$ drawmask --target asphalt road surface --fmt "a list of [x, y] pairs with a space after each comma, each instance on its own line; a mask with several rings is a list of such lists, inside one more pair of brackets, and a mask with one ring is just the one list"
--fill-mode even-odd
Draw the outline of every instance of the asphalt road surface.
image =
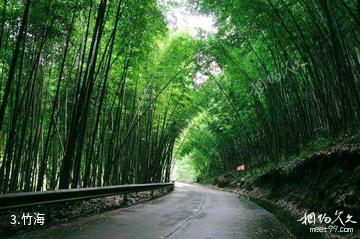
[[176, 182], [176, 188], [172, 193], [147, 203], [113, 211], [77, 220], [73, 222], [15, 236], [10, 238], [49, 239], [47, 238], [62, 239], [151, 239], [227, 239], [238, 238], [251, 239], [290, 238], [286, 231], [270, 213], [251, 202], [240, 198], [234, 194]]

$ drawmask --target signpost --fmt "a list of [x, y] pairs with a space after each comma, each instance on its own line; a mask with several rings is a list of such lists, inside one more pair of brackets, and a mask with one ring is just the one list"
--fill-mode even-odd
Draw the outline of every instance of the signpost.
[[238, 172], [245, 171], [245, 165], [244, 164], [240, 164], [236, 167], [238, 168], [236, 169]]

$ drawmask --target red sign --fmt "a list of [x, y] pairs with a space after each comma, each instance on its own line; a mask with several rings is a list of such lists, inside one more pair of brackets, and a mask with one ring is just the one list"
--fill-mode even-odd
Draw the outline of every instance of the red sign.
[[239, 164], [241, 165], [238, 165], [236, 170], [239, 172], [241, 171], [245, 171], [245, 165], [243, 164]]

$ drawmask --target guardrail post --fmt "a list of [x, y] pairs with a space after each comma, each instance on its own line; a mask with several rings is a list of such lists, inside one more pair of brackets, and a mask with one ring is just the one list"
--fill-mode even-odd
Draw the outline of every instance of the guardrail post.
[[123, 196], [123, 204], [126, 205], [127, 205], [128, 200], [127, 195], [127, 193], [124, 193]]
[[175, 183], [176, 182], [172, 180], [171, 183], [173, 184], [171, 186], [167, 187], [168, 192], [170, 192], [174, 191]]
[[154, 196], [154, 190], [151, 190], [151, 197], [153, 200]]
[[47, 203], [47, 205], [44, 205], [44, 209], [45, 219], [46, 219], [48, 223], [52, 222], [52, 220], [50, 207]]

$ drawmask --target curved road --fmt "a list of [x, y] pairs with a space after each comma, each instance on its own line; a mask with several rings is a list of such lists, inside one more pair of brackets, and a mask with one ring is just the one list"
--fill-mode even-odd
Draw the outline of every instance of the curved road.
[[243, 199], [239, 199], [237, 195], [230, 193], [182, 183], [177, 183], [174, 192], [162, 197], [144, 204], [127, 208], [104, 213], [97, 215], [74, 221], [70, 223], [52, 227], [42, 230], [19, 235], [13, 238], [47, 239], [48, 238], [61, 239], [65, 238], [74, 239], [162, 239], [168, 238], [173, 239], [223, 239], [242, 238], [265, 239], [274, 238], [278, 239], [285, 238], [290, 238], [284, 229], [270, 213], [253, 203]]

